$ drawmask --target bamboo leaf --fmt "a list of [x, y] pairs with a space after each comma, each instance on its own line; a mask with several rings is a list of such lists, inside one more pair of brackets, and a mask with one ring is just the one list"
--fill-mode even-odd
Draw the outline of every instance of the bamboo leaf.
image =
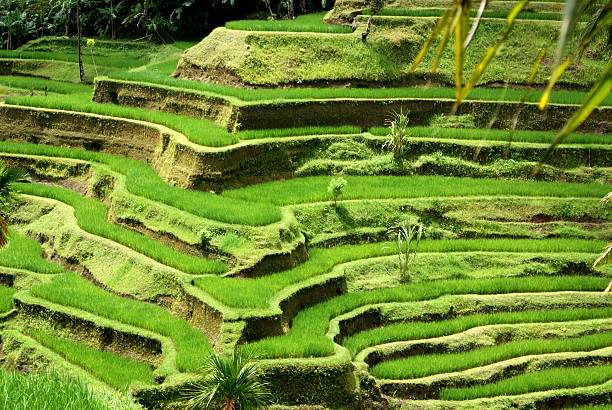
[[555, 85], [559, 78], [560, 78], [572, 61], [570, 57], [561, 64], [557, 66], [550, 78], [546, 88], [543, 93], [539, 102], [538, 106], [540, 110], [544, 110], [548, 103], [550, 96]]
[[522, 0], [516, 4], [509, 13], [507, 17], [507, 23], [498, 41], [493, 45], [487, 48], [484, 56], [475, 68], [461, 95], [460, 100], [466, 98], [469, 93], [473, 88], [481, 77], [483, 73], [505, 43], [514, 25], [516, 18], [528, 2], [530, 0]]
[[609, 63], [606, 71], [593, 87], [582, 106], [577, 110], [567, 122], [561, 131], [560, 131], [548, 150], [545, 157], [569, 135], [579, 127], [588, 117], [597, 106], [609, 95], [612, 90], [612, 63]]
[[421, 48], [414, 61], [411, 67], [410, 71], [412, 72], [418, 67], [429, 50], [431, 46], [440, 33], [442, 29], [447, 27], [447, 23], [450, 15], [453, 9], [449, 7], [438, 21], [435, 26], [433, 31], [430, 35], [427, 40]]
[[467, 36], [463, 45], [465, 49], [466, 48], [467, 48], [473, 37], [478, 27], [483, 13], [488, 3], [488, 0], [481, 0], [477, 14], [472, 24], [470, 31]]

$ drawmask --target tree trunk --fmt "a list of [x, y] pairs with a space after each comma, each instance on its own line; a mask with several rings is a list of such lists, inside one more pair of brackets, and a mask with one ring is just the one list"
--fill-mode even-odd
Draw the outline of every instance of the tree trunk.
[[295, 17], [295, 11], [294, 4], [294, 0], [289, 0], [287, 1], [288, 13], [288, 18], [289, 20], [293, 20]]
[[82, 35], [80, 19], [80, 0], [77, 0], [76, 5], [76, 13], [77, 35], [77, 47], [78, 55], [79, 71], [80, 81], [83, 82], [85, 81], [85, 74], [83, 62], [82, 51]]

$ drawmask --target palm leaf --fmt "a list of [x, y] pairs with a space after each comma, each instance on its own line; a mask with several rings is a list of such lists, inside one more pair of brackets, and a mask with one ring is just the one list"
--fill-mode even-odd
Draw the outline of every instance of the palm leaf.
[[427, 53], [431, 47], [433, 43], [443, 29], [448, 29], [448, 25], [447, 23], [452, 11], [452, 8], [448, 8], [445, 12], [441, 18], [437, 22], [432, 33], [430, 35], [419, 51], [411, 67], [410, 71], [413, 72], [420, 64]]
[[478, 27], [484, 11], [488, 3], [488, 0], [481, 0], [477, 14], [472, 24], [472, 26], [467, 36], [463, 45], [465, 49], [466, 48], [468, 47]]
[[601, 265], [608, 264], [612, 261], [612, 243], [609, 243], [604, 249], [601, 255], [597, 258], [593, 264], [593, 268]]

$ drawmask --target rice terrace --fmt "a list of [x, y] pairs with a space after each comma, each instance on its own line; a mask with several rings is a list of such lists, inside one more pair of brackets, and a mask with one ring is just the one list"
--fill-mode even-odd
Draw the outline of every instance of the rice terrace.
[[612, 409], [612, 2], [608, 0], [190, 0], [0, 0], [0, 409], [205, 409], [228, 410], [267, 409]]

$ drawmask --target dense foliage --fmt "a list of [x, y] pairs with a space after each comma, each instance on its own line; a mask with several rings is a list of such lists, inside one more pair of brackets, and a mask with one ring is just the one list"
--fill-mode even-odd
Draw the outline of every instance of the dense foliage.
[[[287, 12], [287, 0], [277, 0], [244, 1], [237, 0], [81, 0], [81, 22], [84, 35], [107, 38], [127, 37], [138, 38], [145, 37], [158, 41], [166, 42], [176, 38], [200, 38], [215, 27], [227, 21], [247, 16], [258, 15], [262, 17], [284, 17]], [[0, 47], [13, 49], [30, 40], [46, 35], [62, 35], [69, 36], [76, 33], [76, 0], [0, 0]], [[322, 4], [317, 0], [302, 0], [295, 2], [295, 9], [298, 14], [321, 10]]]

